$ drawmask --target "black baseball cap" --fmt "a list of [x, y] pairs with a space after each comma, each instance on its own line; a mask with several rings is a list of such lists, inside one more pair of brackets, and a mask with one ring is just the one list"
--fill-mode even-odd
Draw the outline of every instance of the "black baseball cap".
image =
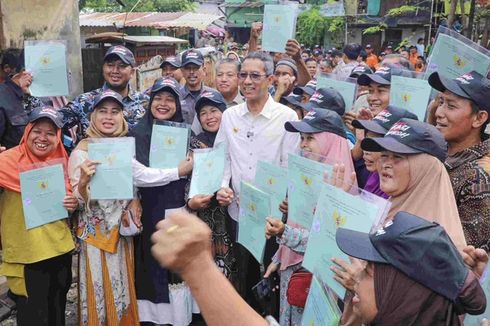
[[290, 95], [282, 98], [286, 101], [286, 102], [295, 106], [301, 107], [300, 106], [301, 102], [301, 98], [297, 95]]
[[181, 63], [178, 57], [174, 56], [170, 56], [165, 58], [160, 66], [161, 69], [162, 67], [163, 69], [164, 65], [168, 64], [176, 68], [180, 68], [181, 67]]
[[364, 47], [367, 49], [371, 49], [372, 47], [372, 45], [370, 44], [368, 44]]
[[182, 54], [182, 62], [181, 66], [183, 67], [189, 64], [194, 64], [199, 66], [203, 66], [204, 60], [203, 56], [200, 51], [193, 49], [189, 49]]
[[313, 79], [314, 80], [310, 80], [305, 86], [296, 86], [293, 90], [293, 94], [298, 95], [303, 95], [304, 92], [310, 96], [311, 96], [315, 93], [316, 89], [317, 81]]
[[337, 49], [333, 49], [332, 52], [332, 56], [335, 57], [341, 57], [343, 53]]
[[210, 89], [201, 93], [197, 99], [195, 105], [195, 110], [198, 116], [202, 107], [208, 104], [218, 108], [222, 112], [226, 110], [227, 106], [224, 98], [221, 93], [216, 90], [212, 89]]
[[450, 79], [443, 76], [436, 72], [432, 73], [429, 77], [428, 82], [433, 88], [441, 92], [448, 90], [453, 93], [459, 96], [472, 101], [480, 108], [490, 113], [490, 102], [488, 99], [488, 94], [490, 94], [490, 80], [474, 70], [470, 72], [462, 75], [454, 79]]
[[406, 118], [415, 120], [419, 120], [418, 119], [417, 115], [405, 109], [390, 105], [379, 113], [371, 120], [353, 120], [352, 125], [355, 128], [359, 129], [363, 129], [382, 135], [386, 134], [391, 127], [402, 118]]
[[435, 157], [444, 162], [447, 156], [447, 144], [442, 134], [432, 125], [420, 121], [404, 118], [394, 124], [382, 138], [365, 138], [361, 143], [361, 148], [366, 151], [379, 152], [385, 150], [401, 154], [409, 154], [426, 153]]
[[354, 67], [349, 77], [352, 78], [359, 78], [360, 75], [365, 74], [373, 74], [373, 71], [368, 67], [370, 66], [363, 65], [359, 65], [355, 67]]
[[309, 111], [301, 121], [290, 121], [285, 123], [285, 129], [290, 132], [316, 133], [323, 132], [328, 132], [336, 134], [342, 137], [346, 138], [346, 134], [343, 127], [342, 118], [338, 114], [333, 111], [320, 109], [313, 109]]
[[64, 125], [62, 113], [51, 106], [46, 105], [42, 105], [37, 107], [32, 110], [29, 116], [29, 122], [32, 123], [40, 119], [45, 118], [46, 118], [52, 121], [58, 128], [62, 128]]
[[122, 108], [124, 108], [123, 100], [122, 96], [118, 93], [110, 89], [107, 89], [95, 97], [94, 101], [91, 108], [93, 110], [103, 101], [110, 99], [113, 100], [118, 103], [121, 107]]
[[376, 70], [377, 71], [373, 74], [363, 74], [358, 77], [357, 82], [359, 85], [364, 86], [369, 86], [371, 82], [374, 82], [383, 85], [391, 85], [391, 80], [392, 72], [390, 67], [385, 67], [383, 66]]
[[109, 48], [106, 53], [104, 57], [104, 61], [106, 61], [111, 57], [117, 57], [123, 61], [125, 63], [133, 67], [137, 64], [136, 63], [134, 55], [129, 49], [122, 45], [117, 45]]
[[165, 78], [160, 78], [156, 79], [150, 91], [151, 95], [153, 95], [161, 91], [168, 91], [172, 93], [176, 96], [177, 99], [180, 98], [180, 86], [178, 82], [173, 78], [169, 77], [163, 77]]
[[299, 106], [308, 111], [314, 108], [329, 110], [336, 112], [340, 116], [344, 115], [345, 111], [345, 104], [344, 100], [342, 96], [338, 91], [331, 87], [326, 87], [322, 88], [318, 88], [315, 92], [310, 98], [308, 103], [303, 103]]
[[431, 222], [406, 212], [398, 212], [392, 221], [387, 222], [384, 226], [373, 233], [369, 234], [342, 228], [337, 229], [336, 238], [338, 246], [347, 255], [367, 261], [391, 265], [412, 279], [441, 295], [454, 302], [458, 297], [469, 272], [458, 250], [452, 242], [443, 227], [436, 223]]

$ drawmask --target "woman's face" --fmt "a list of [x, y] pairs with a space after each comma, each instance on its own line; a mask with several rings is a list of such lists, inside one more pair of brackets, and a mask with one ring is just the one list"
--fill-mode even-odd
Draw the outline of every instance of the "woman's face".
[[374, 280], [374, 266], [372, 263], [368, 263], [365, 269], [361, 272], [359, 276], [359, 280], [356, 284], [354, 288], [355, 294], [352, 300], [353, 308], [354, 313], [361, 318], [362, 322], [366, 325], [371, 323], [375, 318], [378, 312], [376, 305], [375, 299]]
[[153, 99], [151, 106], [151, 112], [153, 116], [156, 120], [169, 120], [175, 115], [176, 111], [176, 101], [174, 96], [169, 92], [165, 91], [161, 91], [156, 94]]
[[300, 147], [302, 151], [314, 154], [320, 154], [321, 150], [319, 142], [315, 138], [313, 133], [301, 133], [301, 140]]
[[209, 105], [206, 105], [201, 108], [199, 115], [199, 119], [201, 123], [202, 128], [207, 131], [210, 132], [217, 132], [219, 129], [221, 121], [222, 116], [222, 112], [217, 108], [213, 106]]
[[109, 99], [104, 101], [98, 105], [95, 109], [95, 121], [94, 119], [96, 129], [106, 136], [111, 136], [119, 129], [121, 121], [120, 122], [121, 117], [120, 116], [122, 108], [118, 102]]
[[50, 120], [46, 119], [42, 119], [35, 123], [28, 136], [26, 142], [27, 146], [32, 153], [37, 157], [42, 159], [47, 157], [54, 151], [56, 147], [58, 142], [57, 135], [57, 127]]
[[[379, 158], [380, 158], [380, 154], [379, 152], [375, 152], [363, 151], [363, 158], [365, 163], [366, 169], [370, 172], [377, 172], [378, 170], [377, 166]], [[382, 137], [384, 135], [380, 135], [369, 131], [366, 131], [366, 133], [365, 137], [368, 138]]]
[[410, 181], [410, 174], [408, 156], [387, 151], [381, 152], [379, 160], [380, 162], [380, 187], [383, 192], [390, 196], [397, 196], [405, 192], [408, 188]]

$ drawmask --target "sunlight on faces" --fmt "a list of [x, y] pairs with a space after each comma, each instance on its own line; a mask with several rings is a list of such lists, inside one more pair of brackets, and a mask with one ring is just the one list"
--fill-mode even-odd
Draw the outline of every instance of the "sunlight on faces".
[[[268, 88], [272, 81], [274, 75], [266, 76], [265, 65], [260, 59], [246, 59], [243, 63], [240, 72], [249, 74], [246, 79], [239, 79], [239, 83], [242, 93], [246, 100], [250, 100], [254, 101], [262, 99], [269, 96]], [[261, 76], [258, 80], [252, 80], [250, 74], [257, 74]]]
[[48, 156], [54, 151], [56, 147], [58, 142], [57, 131], [58, 129], [52, 121], [46, 118], [44, 118], [36, 121], [28, 136], [27, 135], [26, 144], [30, 151], [37, 157], [42, 159]]
[[380, 175], [380, 187], [383, 192], [390, 196], [397, 196], [403, 194], [408, 188], [410, 181], [410, 176], [409, 163], [407, 155], [399, 154], [387, 151], [383, 151], [379, 157]]
[[195, 64], [190, 63], [181, 68], [181, 70], [184, 78], [185, 78], [187, 85], [191, 88], [196, 87], [200, 85], [205, 75], [203, 66], [199, 66]]
[[125, 63], [119, 59], [110, 59], [103, 64], [103, 76], [105, 81], [109, 84], [110, 88], [116, 90], [120, 90], [126, 88], [129, 82], [133, 75], [134, 71], [133, 67]]
[[107, 99], [98, 104], [93, 114], [95, 114], [95, 118], [94, 120], [96, 129], [98, 130], [106, 136], [111, 136], [117, 131], [120, 126], [121, 122], [119, 116], [122, 112], [122, 108], [119, 103], [111, 99]]
[[[378, 170], [378, 161], [380, 157], [380, 152], [375, 152], [363, 151], [363, 158], [365, 163], [366, 169], [370, 172], [377, 172]], [[383, 135], [368, 131], [366, 131], [365, 138], [370, 138], [383, 137]]]
[[238, 72], [237, 68], [234, 64], [230, 63], [224, 63], [219, 65], [217, 69], [216, 78], [216, 86], [218, 91], [222, 94], [232, 94], [238, 90]]
[[307, 69], [312, 79], [313, 78], [314, 78], [317, 72], [317, 62], [312, 60], [311, 60], [306, 63], [306, 65]]
[[220, 125], [222, 116], [222, 112], [217, 108], [211, 105], [204, 105], [201, 109], [199, 114], [199, 118], [201, 125], [203, 129], [209, 132], [218, 132]]
[[173, 94], [167, 91], [161, 91], [154, 95], [151, 107], [151, 112], [153, 116], [156, 120], [169, 120], [175, 115], [176, 111], [176, 100]]
[[375, 318], [378, 312], [376, 305], [375, 295], [374, 280], [374, 267], [373, 263], [368, 262], [365, 269], [359, 274], [359, 281], [355, 285], [355, 294], [352, 300], [354, 313], [361, 319], [364, 325], [370, 324]]
[[390, 96], [390, 85], [383, 85], [373, 82], [372, 81], [368, 87], [369, 94], [367, 99], [369, 107], [374, 117], [380, 112], [385, 109], [389, 106]]

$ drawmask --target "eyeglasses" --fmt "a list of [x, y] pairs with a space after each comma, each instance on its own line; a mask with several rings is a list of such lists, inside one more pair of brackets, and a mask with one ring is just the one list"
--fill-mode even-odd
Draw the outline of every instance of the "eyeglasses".
[[261, 80], [261, 78], [267, 76], [266, 74], [254, 73], [255, 72], [249, 73], [245, 72], [242, 72], [238, 73], [238, 78], [241, 80], [246, 80], [249, 76], [251, 80], [256, 82]]
[[130, 66], [131, 65], [125, 64], [118, 64], [113, 62], [109, 62], [105, 65], [111, 70], [123, 70]]

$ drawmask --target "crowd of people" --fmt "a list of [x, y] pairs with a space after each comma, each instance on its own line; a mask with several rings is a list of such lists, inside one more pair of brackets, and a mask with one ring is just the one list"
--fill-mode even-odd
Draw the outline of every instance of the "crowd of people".
[[[129, 83], [135, 71], [135, 56], [123, 44], [110, 47], [103, 58], [101, 88], [79, 95], [66, 104], [30, 96], [29, 87], [35, 77], [18, 67], [13, 60], [2, 64], [0, 91], [0, 202], [2, 258], [0, 273], [6, 276], [10, 295], [17, 303], [17, 325], [64, 325], [66, 296], [72, 280], [72, 254], [78, 254], [79, 325], [187, 325], [205, 322], [209, 325], [300, 325], [304, 307], [292, 304], [288, 291], [292, 274], [303, 269], [302, 264], [310, 230], [289, 220], [287, 196], [278, 208], [284, 216], [269, 216], [264, 222], [264, 237], [268, 238], [263, 261], [257, 261], [237, 240], [240, 212], [240, 183], [253, 181], [259, 160], [287, 168], [288, 154], [300, 152], [320, 156], [335, 164], [333, 176], [324, 180], [348, 192], [355, 186], [392, 203], [379, 229], [367, 234], [339, 228], [336, 237], [339, 248], [350, 257], [349, 262], [333, 256], [331, 267], [336, 279], [348, 292], [337, 302], [342, 311], [340, 325], [462, 325], [466, 314], [478, 315], [486, 311], [486, 298], [479, 281], [486, 268], [490, 246], [490, 141], [485, 131], [490, 119], [490, 79], [473, 70], [453, 80], [434, 72], [427, 81], [438, 94], [427, 106], [425, 123], [412, 112], [390, 104], [391, 77], [425, 71], [426, 49], [421, 39], [416, 45], [396, 50], [390, 44], [378, 56], [371, 45], [347, 44], [340, 50], [308, 49], [293, 39], [287, 42], [284, 53], [266, 53], [259, 46], [262, 23], [254, 23], [246, 52], [229, 51], [218, 60], [195, 49], [162, 60], [162, 74], [147, 91], [137, 92]], [[90, 184], [99, 163], [89, 159], [88, 144], [101, 138], [134, 137], [136, 154], [132, 162], [134, 199], [107, 200], [91, 199]], [[63, 203], [71, 217], [27, 230], [24, 218], [20, 173], [56, 160], [64, 165], [66, 193]], [[152, 125], [163, 121], [189, 124], [192, 130], [187, 158], [171, 169], [150, 168]], [[212, 195], [200, 194], [189, 196], [193, 163], [192, 150], [226, 145], [226, 162], [221, 188]], [[358, 85], [355, 104], [346, 103], [340, 93], [332, 87], [317, 87], [317, 77], [324, 72], [338, 80], [354, 79]], [[274, 279], [274, 290], [264, 302], [251, 289], [264, 278]]]

